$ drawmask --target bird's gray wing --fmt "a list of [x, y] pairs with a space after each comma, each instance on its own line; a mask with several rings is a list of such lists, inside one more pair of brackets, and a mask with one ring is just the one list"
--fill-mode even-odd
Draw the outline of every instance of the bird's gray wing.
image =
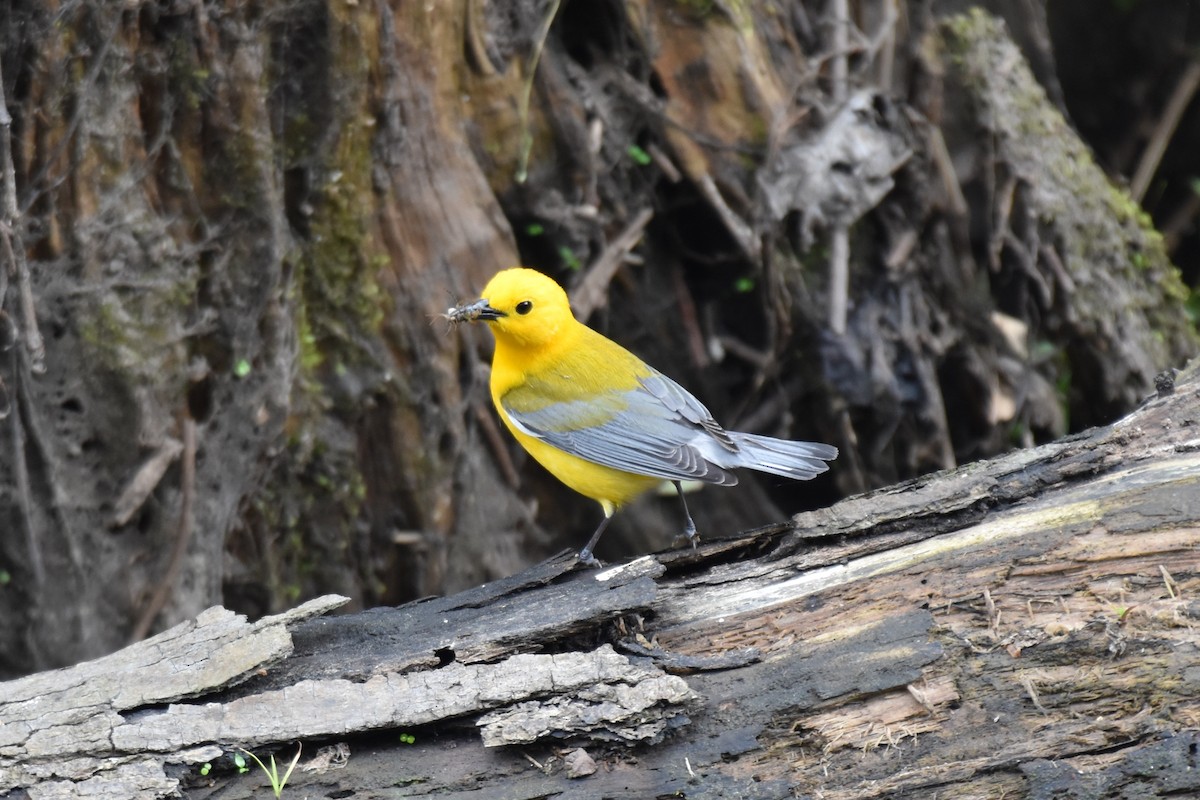
[[733, 474], [706, 460], [693, 442], [701, 432], [712, 433], [710, 425], [723, 434], [703, 405], [673, 381], [657, 372], [645, 378], [633, 389], [573, 401], [539, 402], [539, 381], [532, 379], [501, 397], [501, 405], [515, 426], [526, 434], [583, 459], [619, 470], [669, 480], [694, 480], [723, 485], [733, 485], [738, 481]]
[[654, 397], [664, 406], [694, 425], [704, 430], [725, 449], [736, 452], [738, 448], [736, 444], [726, 431], [716, 422], [707, 408], [696, 398], [676, 382], [660, 373], [655, 372], [641, 380], [641, 389]]

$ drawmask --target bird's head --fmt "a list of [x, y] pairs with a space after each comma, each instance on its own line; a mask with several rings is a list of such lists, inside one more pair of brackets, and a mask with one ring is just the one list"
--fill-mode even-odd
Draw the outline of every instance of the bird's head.
[[484, 288], [481, 299], [469, 304], [450, 309], [446, 315], [452, 322], [475, 321], [483, 320], [489, 323], [498, 341], [521, 347], [539, 347], [557, 340], [560, 335], [574, 320], [566, 293], [554, 280], [534, 270], [526, 268], [512, 268], [497, 273]]

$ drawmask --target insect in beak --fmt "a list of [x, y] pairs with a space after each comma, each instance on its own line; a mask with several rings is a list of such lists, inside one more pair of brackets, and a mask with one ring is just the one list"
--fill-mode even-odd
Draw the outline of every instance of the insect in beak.
[[507, 315], [502, 312], [491, 307], [485, 297], [473, 302], [448, 309], [444, 316], [452, 323], [472, 322], [480, 320], [488, 321], [498, 319]]

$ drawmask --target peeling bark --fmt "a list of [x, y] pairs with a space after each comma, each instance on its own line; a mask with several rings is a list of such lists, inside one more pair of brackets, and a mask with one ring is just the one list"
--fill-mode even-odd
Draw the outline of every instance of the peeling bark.
[[[697, 495], [692, 507], [705, 532], [739, 530], [895, 481], [1042, 442], [1129, 411], [1159, 371], [1195, 352], [1197, 337], [1158, 239], [1134, 205], [1107, 181], [1030, 75], [1002, 26], [981, 15], [938, 20], [927, 3], [897, 14], [832, 21], [794, 0], [747, 3], [267, 0], [254, 3], [20, 3], [0, 4], [6, 162], [0, 257], [0, 451], [0, 675], [6, 678], [99, 656], [218, 604], [255, 617], [331, 591], [350, 597], [352, 609], [398, 603], [511, 575], [594, 528], [596, 512], [531, 463], [497, 424], [486, 394], [487, 334], [444, 329], [436, 313], [476, 293], [494, 270], [522, 261], [562, 279], [595, 325], [695, 391], [728, 427], [837, 444], [844, 453], [828, 476], [798, 485], [747, 476], [735, 490]], [[602, 546], [644, 552], [663, 546], [677, 506], [651, 498], [622, 512]], [[950, 512], [954, 525], [1005, 499], [1008, 483]], [[674, 653], [672, 668], [708, 670], [729, 660], [720, 653]], [[845, 334], [821, 327], [833, 295], [850, 300]], [[864, 88], [842, 106], [844, 83]]]

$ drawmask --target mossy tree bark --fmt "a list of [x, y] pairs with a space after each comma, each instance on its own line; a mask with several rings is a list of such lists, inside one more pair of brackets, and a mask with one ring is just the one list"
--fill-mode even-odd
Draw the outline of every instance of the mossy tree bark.
[[26, 348], [16, 348], [5, 378], [14, 400], [2, 463], [4, 554], [3, 670], [9, 674], [92, 657], [228, 598], [241, 608], [266, 610], [325, 586], [370, 599], [406, 597], [516, 569], [520, 542], [490, 548], [459, 530], [477, 530], [485, 516], [513, 531], [529, 518], [490, 460], [463, 392], [458, 342], [430, 321], [436, 310], [474, 292], [496, 265], [516, 261], [511, 236], [468, 145], [461, 96], [473, 72], [460, 56], [466, 5], [429, 11], [405, 4], [284, 3], [253, 6], [136, 7], [76, 4], [57, 17], [38, 3], [12, 9], [4, 54], [21, 225], [47, 348], [45, 375], [33, 372]]

